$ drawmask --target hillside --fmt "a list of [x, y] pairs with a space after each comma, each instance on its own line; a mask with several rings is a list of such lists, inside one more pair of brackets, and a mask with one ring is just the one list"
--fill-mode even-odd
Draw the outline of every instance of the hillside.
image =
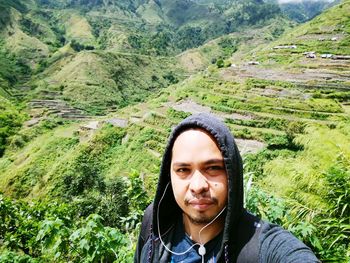
[[332, 6], [341, 2], [341, 1], [338, 0], [332, 1], [325, 0], [317, 1], [301, 0], [303, 1], [284, 1], [280, 3], [280, 7], [283, 13], [287, 15], [289, 18], [298, 22], [305, 22], [313, 18], [321, 13], [326, 9], [331, 7]]
[[[100, 45], [94, 33], [85, 35], [86, 42], [81, 50], [72, 47], [72, 41], [51, 51], [46, 65], [35, 73], [26, 83], [30, 86], [29, 91], [22, 87], [30, 99], [30, 120], [25, 122], [13, 103], [6, 101], [7, 106], [19, 121], [14, 127], [14, 133], [6, 135], [7, 147], [4, 155], [0, 160], [0, 191], [8, 197], [30, 201], [40, 200], [41, 212], [47, 199], [72, 206], [75, 214], [83, 218], [95, 212], [103, 216], [105, 225], [117, 227], [129, 240], [115, 245], [123, 256], [126, 250], [131, 261], [137, 224], [142, 216], [142, 211], [154, 194], [161, 158], [167, 138], [173, 126], [186, 116], [199, 112], [210, 112], [224, 120], [234, 134], [244, 158], [247, 196], [246, 205], [251, 211], [272, 222], [280, 224], [291, 231], [311, 247], [322, 261], [348, 262], [349, 256], [349, 183], [350, 89], [350, 49], [350, 1], [346, 0], [310, 21], [291, 29], [291, 22], [277, 18], [263, 27], [252, 27], [223, 36], [172, 57], [152, 56], [119, 49], [88, 49], [89, 45]], [[43, 231], [34, 241], [15, 228], [8, 236], [19, 237], [4, 248], [6, 252], [20, 250], [25, 254], [44, 261], [56, 257], [63, 262], [70, 258], [77, 259], [75, 252], [55, 243], [44, 242]], [[65, 217], [67, 213], [49, 208], [46, 216], [37, 216], [46, 227], [46, 236], [59, 241], [75, 225]], [[11, 79], [11, 72], [22, 69], [12, 57], [5, 57], [11, 67], [1, 75], [4, 84], [0, 94], [12, 97], [4, 89], [19, 81]], [[132, 1], [135, 13], [146, 12], [151, 22], [165, 19], [163, 15], [154, 20], [154, 2]], [[29, 210], [4, 202], [4, 211], [25, 211], [20, 213], [33, 216]], [[121, 0], [116, 9], [125, 11], [125, 16], [132, 17]], [[94, 1], [86, 12], [97, 12], [94, 8], [103, 3]], [[31, 244], [46, 245], [44, 253], [35, 249]], [[38, 222], [27, 228], [39, 232]], [[52, 8], [53, 12], [66, 2], [60, 1]], [[72, 115], [63, 115], [68, 111], [81, 120], [72, 120]], [[171, 8], [172, 2], [160, 1], [165, 5]], [[209, 1], [198, 0], [193, 3], [206, 4]], [[107, 114], [99, 117], [92, 115], [101, 112]], [[80, 1], [68, 1], [72, 7]], [[74, 39], [76, 35], [72, 28], [70, 36]], [[81, 107], [86, 112], [73, 112]], [[7, 214], [23, 218], [14, 212]], [[125, 29], [118, 25], [118, 33]], [[85, 25], [89, 19], [80, 22]], [[63, 221], [45, 221], [54, 219]]]
[[[11, 62], [11, 68], [2, 67], [0, 77], [5, 89], [10, 93], [32, 104], [31, 100], [60, 100], [74, 111], [87, 115], [103, 114], [115, 109], [143, 100], [149, 95], [169, 85], [182, 79], [185, 73], [174, 56], [183, 50], [200, 45], [212, 38], [237, 30], [237, 26], [265, 25], [270, 18], [280, 15], [276, 5], [253, 1], [237, 2], [238, 6], [232, 9], [234, 3], [211, 5], [182, 0], [172, 1], [42, 1], [33, 2], [2, 0], [1, 4], [4, 8], [2, 12], [4, 17], [0, 33], [0, 54], [7, 54], [1, 63]], [[74, 75], [74, 81], [70, 80]], [[137, 94], [137, 98], [131, 94]]]

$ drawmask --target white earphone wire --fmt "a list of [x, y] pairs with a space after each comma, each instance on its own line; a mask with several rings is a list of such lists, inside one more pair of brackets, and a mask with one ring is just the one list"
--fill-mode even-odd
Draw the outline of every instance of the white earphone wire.
[[204, 245], [201, 240], [201, 232], [207, 227], [215, 221], [223, 212], [226, 208], [226, 206], [216, 215], [214, 219], [213, 219], [199, 231], [199, 237], [200, 243], [198, 243], [198, 242], [194, 244], [184, 252], [175, 252], [171, 250], [166, 246], [161, 237], [159, 219], [159, 211], [160, 205], [165, 195], [169, 185], [169, 181], [160, 200], [157, 207], [157, 227], [159, 238], [163, 247], [170, 253], [174, 254], [175, 255], [183, 255], [189, 252], [194, 246], [199, 245], [203, 252], [201, 253], [200, 254], [202, 258], [202, 262], [204, 262], [205, 249]]

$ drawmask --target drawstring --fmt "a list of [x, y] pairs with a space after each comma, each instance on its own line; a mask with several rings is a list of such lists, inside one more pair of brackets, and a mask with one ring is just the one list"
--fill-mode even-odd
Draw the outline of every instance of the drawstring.
[[150, 231], [151, 235], [150, 233], [150, 243], [148, 251], [148, 258], [147, 262], [150, 263], [151, 263], [152, 254], [153, 248], [153, 238], [152, 227], [151, 225]]
[[226, 243], [225, 242], [224, 249], [225, 263], [229, 263], [229, 257], [228, 248], [228, 244]]

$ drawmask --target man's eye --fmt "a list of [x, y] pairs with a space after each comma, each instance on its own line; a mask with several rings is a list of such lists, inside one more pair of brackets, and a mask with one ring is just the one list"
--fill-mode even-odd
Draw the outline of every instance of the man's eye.
[[189, 169], [187, 168], [179, 168], [175, 171], [178, 173], [184, 173], [189, 171]]
[[214, 171], [219, 170], [223, 170], [223, 167], [219, 166], [211, 166], [207, 168], [209, 169], [207, 170], [213, 170]]
[[207, 174], [211, 176], [215, 176], [220, 175], [224, 172], [224, 167], [222, 166], [209, 166], [206, 170]]

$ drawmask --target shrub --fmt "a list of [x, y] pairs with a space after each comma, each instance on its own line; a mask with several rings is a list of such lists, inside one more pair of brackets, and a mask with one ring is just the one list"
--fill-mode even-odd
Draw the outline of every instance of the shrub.
[[24, 115], [19, 112], [11, 102], [4, 98], [0, 97], [0, 151], [0, 158], [4, 153], [5, 149], [9, 141], [9, 138], [17, 132], [22, 125], [22, 124], [24, 120]]

